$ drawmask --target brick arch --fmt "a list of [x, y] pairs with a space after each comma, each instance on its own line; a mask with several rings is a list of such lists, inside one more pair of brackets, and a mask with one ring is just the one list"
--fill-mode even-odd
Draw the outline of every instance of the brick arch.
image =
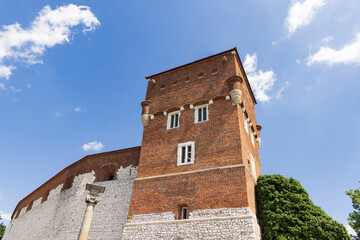
[[102, 166], [97, 170], [95, 170], [95, 182], [104, 181], [115, 180], [116, 178], [116, 172], [118, 168], [116, 164], [107, 164]]

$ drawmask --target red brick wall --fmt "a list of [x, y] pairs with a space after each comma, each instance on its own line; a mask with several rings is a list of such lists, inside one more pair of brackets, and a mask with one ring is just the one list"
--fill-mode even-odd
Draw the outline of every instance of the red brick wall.
[[[211, 99], [214, 97], [221, 95], [228, 94], [229, 90], [225, 82], [230, 77], [236, 75], [235, 62], [235, 55], [231, 54], [231, 52], [227, 52], [224, 56], [226, 56], [228, 61], [225, 64], [222, 59], [223, 55], [212, 58], [203, 61], [153, 77], [156, 83], [148, 83], [148, 87], [146, 96], [146, 100], [151, 100], [150, 111], [151, 114], [166, 111], [177, 106], [178, 108], [187, 104], [193, 104], [204, 99]], [[212, 74], [213, 69], [217, 69], [218, 74]], [[203, 78], [199, 78], [199, 73], [203, 73]], [[190, 78], [189, 82], [186, 82], [186, 78]], [[161, 89], [162, 85], [166, 88]], [[174, 81], [177, 84], [174, 86]]]
[[[235, 165], [245, 163], [240, 172], [239, 168], [180, 175], [162, 178], [154, 178], [134, 182], [129, 215], [166, 212], [171, 211], [177, 214], [179, 205], [187, 204], [190, 212], [196, 209], [231, 207], [250, 207], [256, 213], [254, 183], [247, 179], [246, 175], [247, 161], [251, 152], [256, 162], [257, 175], [261, 174], [257, 145], [253, 146], [249, 135], [245, 131], [241, 106], [232, 106], [230, 101], [225, 101], [225, 96], [229, 94], [230, 90], [226, 80], [237, 74], [242, 78], [241, 88], [245, 102], [245, 107], [256, 129], [255, 101], [237, 56], [231, 50], [222, 54], [150, 77], [155, 83], [149, 82], [146, 99], [151, 101], [149, 112], [155, 116], [144, 129], [139, 165], [138, 178]], [[189, 165], [177, 166], [177, 154], [178, 144], [190, 141], [195, 141], [195, 163]], [[214, 103], [208, 106], [209, 116], [209, 121], [194, 124], [194, 115], [195, 109], [190, 109], [189, 105], [200, 105], [208, 102], [212, 99]], [[180, 127], [173, 129], [167, 130], [166, 126], [168, 117], [163, 114], [164, 110], [168, 113], [179, 109], [185, 107], [180, 116]], [[217, 74], [213, 74], [213, 69], [217, 69]], [[225, 55], [228, 62], [222, 61]], [[198, 77], [201, 72], [204, 78]], [[189, 76], [190, 80], [186, 81]]]
[[247, 207], [248, 205], [246, 186], [245, 167], [238, 167], [236, 168], [222, 169], [210, 171], [159, 178], [142, 180], [134, 182], [134, 187], [129, 215], [168, 212], [172, 212], [177, 215], [179, 205], [187, 204], [189, 212], [198, 209], [220, 208], [243, 207]]
[[[208, 106], [209, 116], [209, 120], [201, 123], [194, 123], [194, 113], [195, 109], [186, 108], [181, 113], [179, 120], [180, 126], [177, 128], [166, 130], [167, 116], [159, 115], [145, 127], [139, 166], [138, 178], [142, 177], [202, 169], [238, 164], [242, 163], [238, 119], [236, 107], [231, 106], [231, 102], [224, 98], [217, 100]], [[177, 166], [177, 152], [179, 143], [189, 142], [187, 141], [195, 141], [195, 163], [181, 166]]]
[[[256, 141], [254, 146], [252, 145], [250, 133], [250, 127], [248, 123], [249, 134], [246, 133], [244, 123], [244, 118], [242, 112], [243, 111], [239, 111], [239, 120], [241, 136], [242, 148], [242, 158], [245, 160], [246, 159], [250, 160], [250, 152], [255, 159], [256, 171], [257, 176], [262, 174], [259, 154], [259, 150]], [[248, 116], [251, 120], [253, 126], [253, 130], [260, 136], [260, 132], [256, 129], [257, 122], [254, 102], [251, 96], [251, 88], [250, 90], [245, 81], [244, 80], [241, 84], [242, 98], [245, 110]], [[237, 74], [242, 77], [243, 80], [246, 77], [241, 69], [241, 63], [237, 58], [236, 70]], [[255, 138], [254, 136], [254, 142]], [[251, 173], [251, 168], [250, 171]]]

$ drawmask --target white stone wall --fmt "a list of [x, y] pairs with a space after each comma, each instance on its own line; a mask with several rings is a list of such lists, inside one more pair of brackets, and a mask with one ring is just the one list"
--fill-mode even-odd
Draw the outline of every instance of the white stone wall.
[[[25, 212], [26, 208], [21, 211], [21, 215], [16, 219], [11, 222], [4, 236], [3, 240], [35, 240], [39, 239], [44, 240], [66, 240], [77, 239], [86, 207], [85, 198], [88, 193], [85, 189], [85, 185], [94, 181], [94, 172], [80, 175], [74, 178], [73, 184], [71, 188], [61, 192], [62, 185], [51, 191], [48, 198], [45, 202], [41, 203], [41, 199], [35, 200], [31, 211]], [[109, 239], [122, 239], [122, 227], [127, 221], [133, 182], [137, 174], [137, 167], [132, 167], [122, 168], [118, 170], [116, 180], [100, 182], [95, 183], [106, 187], [105, 193], [101, 195], [101, 200], [95, 207], [93, 219], [88, 239], [90, 240]]]
[[258, 225], [256, 217], [249, 208], [223, 208], [217, 209], [196, 210], [190, 213], [189, 219], [183, 220], [175, 220], [173, 213], [133, 215], [130, 222], [125, 225], [123, 236], [123, 240], [144, 239], [154, 239], [195, 240], [202, 239], [206, 240], [215, 239], [237, 240], [241, 239], [246, 240], [257, 240], [261, 239], [260, 227]]

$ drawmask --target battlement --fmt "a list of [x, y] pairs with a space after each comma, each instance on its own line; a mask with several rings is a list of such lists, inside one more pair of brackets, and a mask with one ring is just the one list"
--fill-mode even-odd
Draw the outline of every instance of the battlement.
[[137, 167], [138, 165], [141, 147], [131, 148], [113, 151], [90, 155], [86, 156], [80, 160], [68, 166], [35, 190], [19, 202], [14, 211], [11, 218], [16, 219], [20, 215], [32, 209], [34, 203], [37, 204], [45, 202], [49, 197], [50, 194], [58, 193], [71, 188], [75, 177], [82, 174], [94, 172], [95, 180], [97, 182], [101, 181], [114, 180], [116, 179], [116, 171], [121, 167], [125, 168], [129, 166]]

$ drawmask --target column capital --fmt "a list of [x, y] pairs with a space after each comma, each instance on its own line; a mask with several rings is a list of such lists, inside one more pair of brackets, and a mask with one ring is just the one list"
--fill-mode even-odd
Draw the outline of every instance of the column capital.
[[100, 196], [98, 195], [99, 196], [94, 196], [90, 194], [89, 193], [86, 197], [86, 202], [92, 204], [97, 204], [100, 200]]
[[99, 192], [100, 193], [104, 193], [105, 189], [105, 187], [92, 184], [86, 184], [86, 190], [87, 190], [91, 192], [86, 196], [86, 202], [94, 204], [97, 204], [100, 200]]

